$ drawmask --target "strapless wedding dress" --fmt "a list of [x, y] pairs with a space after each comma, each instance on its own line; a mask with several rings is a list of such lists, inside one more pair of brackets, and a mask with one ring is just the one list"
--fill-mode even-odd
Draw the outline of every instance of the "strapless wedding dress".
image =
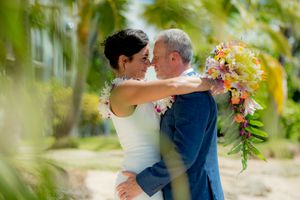
[[[117, 133], [121, 145], [124, 152], [124, 160], [122, 166], [122, 170], [134, 172], [138, 174], [139, 173], [146, 168], [151, 166], [160, 160], [159, 147], [159, 124], [160, 120], [159, 115], [155, 111], [153, 103], [147, 103], [136, 106], [135, 110], [130, 116], [124, 117], [117, 117], [111, 111], [110, 115]], [[163, 200], [162, 192], [160, 191], [151, 197], [150, 197], [144, 192], [133, 200]], [[115, 185], [116, 186], [124, 181], [128, 178], [119, 171], [117, 177]], [[119, 200], [119, 198], [115, 190], [115, 199]]]

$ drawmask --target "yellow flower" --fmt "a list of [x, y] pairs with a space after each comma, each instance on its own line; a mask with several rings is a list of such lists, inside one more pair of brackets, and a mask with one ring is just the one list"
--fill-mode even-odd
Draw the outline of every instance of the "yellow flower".
[[233, 73], [228, 74], [230, 73], [226, 74], [225, 75], [225, 80], [226, 80], [232, 83], [235, 83], [238, 79], [239, 78], [237, 74], [233, 72]]
[[219, 73], [215, 68], [211, 68], [208, 70], [208, 74], [212, 76], [213, 79], [216, 79], [218, 77]]
[[257, 83], [253, 83], [255, 84], [251, 84], [250, 87], [252, 89], [255, 91], [256, 90], [259, 88], [259, 84]]

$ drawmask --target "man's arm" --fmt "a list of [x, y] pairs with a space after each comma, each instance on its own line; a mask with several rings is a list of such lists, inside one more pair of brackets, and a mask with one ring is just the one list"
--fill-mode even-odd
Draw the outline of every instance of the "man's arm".
[[168, 142], [167, 147], [168, 151], [163, 151], [163, 160], [155, 164], [151, 167], [147, 168], [137, 175], [136, 179], [141, 188], [150, 196], [151, 196], [161, 189], [175, 178], [184, 173], [192, 166], [198, 156], [202, 143], [206, 128], [208, 123], [211, 110], [211, 100], [208, 92], [194, 93], [185, 95], [177, 96], [174, 109], [175, 115], [175, 131], [173, 140], [173, 143]]

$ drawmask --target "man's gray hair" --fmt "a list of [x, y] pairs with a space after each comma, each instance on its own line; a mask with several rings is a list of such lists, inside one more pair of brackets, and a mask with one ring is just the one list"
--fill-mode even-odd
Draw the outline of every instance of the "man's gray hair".
[[169, 29], [167, 30], [161, 31], [156, 38], [156, 40], [161, 40], [166, 44], [168, 52], [174, 51], [178, 52], [182, 58], [183, 62], [186, 64], [190, 63], [192, 59], [193, 55], [192, 43], [188, 35], [183, 31], [179, 29]]

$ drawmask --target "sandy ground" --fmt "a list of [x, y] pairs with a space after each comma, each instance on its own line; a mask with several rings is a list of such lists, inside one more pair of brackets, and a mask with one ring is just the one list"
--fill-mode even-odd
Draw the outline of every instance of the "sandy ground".
[[[258, 160], [250, 160], [247, 170], [240, 174], [241, 166], [240, 161], [231, 158], [219, 156], [221, 179], [226, 200], [300, 200], [300, 158], [299, 156], [292, 160], [280, 160], [270, 159], [266, 162]], [[72, 150], [65, 151], [57, 151], [51, 153], [51, 157], [55, 157], [55, 159], [62, 162], [67, 160], [70, 165], [74, 166], [74, 162], [81, 169], [79, 174], [78, 169], [69, 171], [70, 177], [74, 177], [73, 182], [77, 180], [75, 191], [81, 190], [80, 194], [86, 194], [76, 198], [84, 200], [113, 200], [114, 181], [117, 172], [121, 165], [122, 155], [122, 151], [100, 152], [95, 152]]]
[[108, 171], [90, 170], [92, 171], [88, 171], [87, 177], [85, 182], [87, 187], [90, 191], [92, 195], [92, 196], [91, 200], [113, 200], [114, 182], [116, 176], [115, 172]]
[[[222, 183], [225, 195], [225, 199], [230, 200], [300, 200], [300, 159], [285, 161], [273, 160], [269, 160], [266, 162], [255, 160], [250, 161], [247, 171], [240, 173], [240, 163], [238, 160], [234, 160], [227, 158], [220, 158], [220, 170]], [[92, 196], [92, 200], [109, 200], [113, 199], [114, 180], [117, 173], [110, 171], [104, 171], [92, 170], [87, 172], [86, 185], [90, 189]]]

